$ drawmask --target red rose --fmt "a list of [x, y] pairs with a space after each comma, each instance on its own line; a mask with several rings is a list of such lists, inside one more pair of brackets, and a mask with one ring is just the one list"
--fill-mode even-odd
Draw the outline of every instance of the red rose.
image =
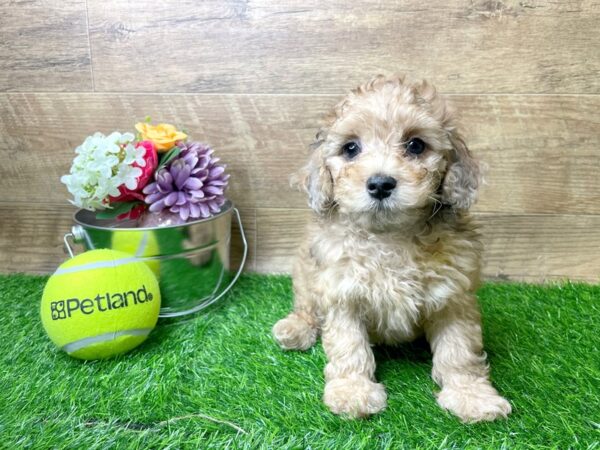
[[138, 200], [143, 202], [145, 197], [142, 193], [142, 189], [150, 182], [158, 165], [158, 155], [154, 145], [151, 141], [145, 140], [147, 141], [141, 141], [136, 144], [136, 148], [143, 146], [146, 150], [144, 157], [145, 162], [145, 166], [141, 166], [136, 163], [132, 165], [141, 169], [142, 173], [137, 179], [137, 187], [133, 190], [129, 190], [123, 185], [119, 187], [120, 195], [116, 197], [109, 197], [110, 203], [115, 202], [125, 202]]

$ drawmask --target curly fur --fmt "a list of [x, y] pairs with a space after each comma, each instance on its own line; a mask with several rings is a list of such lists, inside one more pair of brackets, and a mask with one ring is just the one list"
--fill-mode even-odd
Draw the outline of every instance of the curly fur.
[[[386, 408], [386, 391], [374, 378], [375, 362], [371, 347], [375, 343], [398, 344], [425, 334], [433, 351], [433, 378], [441, 386], [437, 402], [465, 421], [492, 420], [510, 414], [511, 406], [491, 385], [482, 344], [481, 323], [474, 291], [478, 285], [482, 245], [467, 210], [475, 202], [480, 179], [478, 166], [457, 130], [454, 113], [428, 82], [408, 83], [401, 77], [378, 76], [348, 94], [334, 109], [317, 135], [309, 161], [295, 179], [308, 195], [310, 206], [315, 212], [295, 265], [293, 274], [295, 301], [293, 312], [274, 326], [273, 334], [283, 348], [304, 350], [313, 345], [320, 333], [327, 358], [324, 401], [334, 413], [361, 418]], [[369, 196], [365, 187], [367, 179], [376, 174], [392, 175], [398, 182], [390, 198], [376, 200]], [[409, 155], [405, 149], [406, 141], [419, 136], [428, 146], [421, 155]], [[349, 160], [340, 150], [348, 140], [360, 141], [362, 153]]]

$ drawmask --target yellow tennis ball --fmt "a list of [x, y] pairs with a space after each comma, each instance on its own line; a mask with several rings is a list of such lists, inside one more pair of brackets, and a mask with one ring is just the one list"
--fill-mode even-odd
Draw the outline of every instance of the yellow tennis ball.
[[[124, 252], [139, 258], [150, 257], [160, 255], [159, 245], [154, 232], [150, 230], [142, 231], [126, 231], [116, 230], [113, 235], [111, 248], [120, 251]], [[153, 272], [157, 278], [160, 277], [160, 264], [158, 260], [143, 260]]]
[[156, 324], [160, 308], [160, 293], [157, 279], [147, 265], [126, 253], [105, 249], [87, 251], [63, 263], [49, 279], [44, 290], [41, 303], [41, 317], [43, 325], [50, 339], [60, 348], [72, 356], [83, 359], [101, 359], [129, 351], [144, 341]]

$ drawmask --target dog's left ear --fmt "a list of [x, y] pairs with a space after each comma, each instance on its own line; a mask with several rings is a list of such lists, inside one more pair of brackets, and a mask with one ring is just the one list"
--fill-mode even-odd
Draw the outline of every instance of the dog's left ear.
[[439, 192], [442, 203], [456, 209], [468, 209], [475, 203], [481, 179], [479, 165], [467, 147], [463, 138], [458, 132], [454, 109], [449, 105], [443, 97], [438, 94], [436, 88], [429, 82], [424, 80], [414, 86], [417, 100], [426, 105], [431, 112], [440, 122], [446, 131], [451, 147], [448, 157], [448, 164], [446, 173], [442, 181]]
[[450, 160], [448, 168], [441, 185], [441, 198], [442, 202], [456, 209], [468, 209], [475, 203], [481, 179], [479, 164], [473, 157], [466, 145], [462, 136], [454, 130], [449, 131], [449, 138], [452, 145], [452, 150], [449, 155]]

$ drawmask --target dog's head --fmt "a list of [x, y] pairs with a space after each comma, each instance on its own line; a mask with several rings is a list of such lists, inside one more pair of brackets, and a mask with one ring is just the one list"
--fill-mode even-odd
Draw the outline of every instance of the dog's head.
[[402, 77], [389, 78], [379, 76], [351, 92], [336, 106], [317, 135], [310, 160], [301, 172], [298, 183], [308, 192], [310, 206], [319, 214], [325, 214], [334, 210], [343, 215], [379, 222], [398, 222], [399, 217], [413, 215], [418, 212], [433, 210], [442, 205], [457, 209], [467, 209], [475, 202], [479, 181], [479, 168], [457, 131], [453, 112], [428, 82], [406, 83]]

